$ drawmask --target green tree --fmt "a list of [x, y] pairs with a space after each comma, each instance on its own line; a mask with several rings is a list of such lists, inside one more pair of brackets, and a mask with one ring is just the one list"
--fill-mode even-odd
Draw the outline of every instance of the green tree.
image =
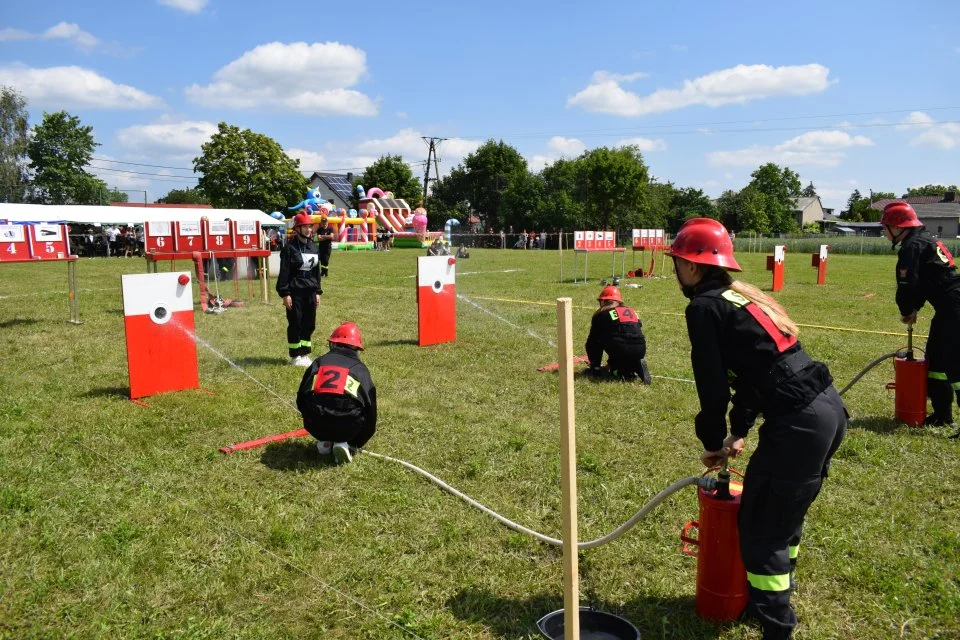
[[817, 195], [816, 190], [814, 185], [811, 180], [808, 185], [804, 188], [801, 195], [804, 197], [813, 197]]
[[0, 201], [13, 202], [23, 202], [26, 198], [29, 185], [29, 174], [27, 170], [28, 132], [29, 113], [26, 108], [27, 103], [24, 97], [12, 88], [0, 85]]
[[842, 211], [840, 217], [842, 219], [854, 222], [863, 220], [860, 216], [862, 209], [862, 205], [860, 204], [863, 200], [862, 195], [857, 188], [851, 194], [848, 200], [846, 209]]
[[129, 193], [113, 188], [108, 188], [103, 194], [104, 203], [117, 202], [125, 203], [129, 201]]
[[941, 196], [950, 191], [956, 193], [959, 188], [955, 185], [946, 186], [937, 184], [928, 184], [921, 187], [909, 188], [907, 192], [907, 196]]
[[540, 203], [543, 209], [540, 213], [537, 226], [541, 228], [556, 229], [571, 229], [577, 227], [584, 218], [584, 211], [583, 204], [579, 196], [577, 166], [577, 160], [560, 159], [544, 168], [540, 174], [543, 184], [544, 194]]
[[381, 157], [368, 167], [361, 176], [354, 181], [353, 186], [360, 184], [368, 189], [377, 187], [385, 192], [390, 191], [397, 198], [403, 199], [414, 206], [423, 199], [423, 182], [415, 177], [409, 165], [403, 161], [402, 155], [388, 155]]
[[766, 218], [769, 222], [771, 232], [778, 233], [790, 232], [797, 229], [797, 222], [793, 213], [795, 207], [794, 199], [801, 196], [801, 184], [798, 175], [786, 166], [782, 168], [774, 163], [768, 163], [763, 165], [751, 174], [752, 179], [748, 186], [753, 188], [764, 196]]
[[182, 189], [172, 189], [163, 197], [159, 199], [155, 202], [163, 204], [210, 204], [209, 200], [200, 188], [188, 188]]
[[300, 201], [309, 187], [309, 181], [299, 172], [299, 161], [290, 158], [276, 141], [267, 136], [221, 122], [216, 133], [201, 148], [201, 155], [193, 160], [193, 170], [201, 175], [198, 185], [216, 208], [241, 208], [265, 211], [286, 210], [287, 206]]
[[35, 127], [33, 136], [28, 145], [29, 167], [34, 173], [34, 200], [54, 204], [86, 204], [102, 202], [108, 191], [104, 182], [87, 172], [85, 168], [89, 163], [95, 148], [100, 145], [94, 141], [91, 126], [84, 126], [77, 117], [63, 111], [52, 113], [45, 113], [41, 124]]
[[649, 209], [646, 189], [649, 182], [649, 171], [643, 160], [640, 150], [634, 145], [615, 148], [599, 147], [586, 152], [577, 160], [578, 184], [584, 209], [584, 222], [588, 228], [607, 229], [622, 229], [645, 225], [648, 219]]
[[690, 187], [679, 189], [671, 206], [674, 220], [679, 221], [678, 229], [687, 219], [701, 217], [719, 219], [719, 213], [709, 197], [704, 194], [702, 190]]
[[753, 186], [748, 186], [739, 192], [728, 190], [724, 192], [718, 200], [716, 207], [718, 216], [728, 230], [734, 232], [749, 231], [760, 234], [767, 233], [771, 230], [768, 215], [768, 197]]
[[528, 174], [526, 159], [513, 147], [501, 141], [495, 141], [491, 139], [465, 158], [463, 162], [435, 185], [430, 207], [434, 210], [447, 211], [461, 203], [468, 203], [471, 211], [480, 219], [484, 227], [505, 228], [511, 225], [522, 225], [523, 212], [508, 208], [504, 197], [507, 190], [514, 182], [525, 179]]

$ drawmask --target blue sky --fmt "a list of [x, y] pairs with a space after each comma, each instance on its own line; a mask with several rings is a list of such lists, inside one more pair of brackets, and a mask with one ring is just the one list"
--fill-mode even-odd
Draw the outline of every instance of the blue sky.
[[100, 146], [91, 170], [119, 189], [147, 190], [150, 202], [172, 188], [196, 185], [189, 168], [203, 141], [224, 121], [271, 136], [307, 171], [361, 169], [384, 153], [401, 153], [408, 162], [423, 162], [427, 149], [420, 136], [448, 137], [439, 150], [444, 173], [487, 138], [501, 138], [516, 147], [536, 169], [559, 157], [574, 157], [587, 148], [635, 142], [658, 180], [700, 188], [715, 198], [726, 188], [741, 189], [759, 164], [771, 161], [789, 166], [816, 186], [826, 206], [841, 207], [853, 189], [902, 192], [913, 185], [960, 182], [960, 37], [960, 4], [953, 0], [904, 2], [659, 2], [309, 3], [196, 0], [40, 2], [7, 5], [0, 20], [0, 84], [13, 86], [27, 96], [33, 124], [47, 111], [67, 109], [93, 128]]

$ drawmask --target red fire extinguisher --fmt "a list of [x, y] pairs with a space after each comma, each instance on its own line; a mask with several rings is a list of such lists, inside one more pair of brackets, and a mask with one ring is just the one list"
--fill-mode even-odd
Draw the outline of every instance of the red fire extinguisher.
[[895, 381], [887, 385], [887, 389], [893, 389], [895, 393], [895, 417], [906, 424], [912, 426], [919, 426], [923, 424], [926, 415], [927, 397], [927, 373], [928, 365], [925, 358], [915, 359], [913, 345], [913, 326], [908, 324], [908, 344], [906, 350], [898, 353], [894, 360]]
[[[725, 464], [718, 474], [717, 489], [711, 490], [702, 487], [698, 489], [699, 520], [686, 523], [680, 537], [683, 542], [682, 552], [697, 558], [697, 583], [695, 601], [696, 612], [702, 617], [719, 622], [736, 620], [744, 609], [748, 601], [747, 579], [739, 548], [739, 538], [737, 526], [737, 516], [741, 502], [742, 482], [730, 482], [730, 471]], [[698, 529], [697, 539], [689, 536], [690, 529]], [[743, 475], [734, 470], [741, 479]]]

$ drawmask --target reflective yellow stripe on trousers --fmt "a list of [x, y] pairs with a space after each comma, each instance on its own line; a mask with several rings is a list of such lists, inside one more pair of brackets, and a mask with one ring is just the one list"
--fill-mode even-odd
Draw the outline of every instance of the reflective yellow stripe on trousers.
[[747, 572], [747, 579], [751, 586], [759, 590], [775, 592], [784, 591], [788, 590], [790, 586], [790, 574], [766, 575], [760, 575]]

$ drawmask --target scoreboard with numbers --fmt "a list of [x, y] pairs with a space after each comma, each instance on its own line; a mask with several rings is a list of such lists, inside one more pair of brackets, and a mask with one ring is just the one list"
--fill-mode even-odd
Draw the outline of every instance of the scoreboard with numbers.
[[52, 261], [77, 259], [70, 252], [67, 224], [45, 223], [35, 224], [0, 224], [0, 262]]

